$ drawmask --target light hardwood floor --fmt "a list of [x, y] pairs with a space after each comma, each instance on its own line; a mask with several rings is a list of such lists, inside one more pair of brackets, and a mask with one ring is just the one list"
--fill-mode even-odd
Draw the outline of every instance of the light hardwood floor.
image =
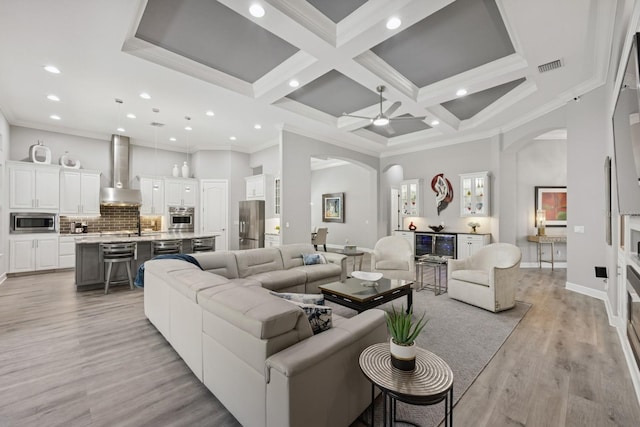
[[[76, 293], [71, 272], [9, 278], [0, 288], [0, 426], [237, 426], [237, 422], [193, 375], [153, 326], [143, 317], [143, 291], [117, 287], [106, 297], [101, 290]], [[608, 325], [603, 302], [564, 290], [564, 270], [523, 269], [517, 298], [533, 305], [517, 328], [454, 409], [454, 426], [640, 426], [640, 410], [614, 329]]]

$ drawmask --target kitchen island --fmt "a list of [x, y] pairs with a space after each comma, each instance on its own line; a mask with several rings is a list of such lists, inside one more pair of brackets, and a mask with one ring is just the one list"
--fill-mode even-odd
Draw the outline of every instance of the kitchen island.
[[[216, 234], [206, 233], [180, 232], [142, 232], [140, 236], [134, 232], [119, 232], [115, 233], [91, 233], [75, 235], [69, 235], [75, 237], [75, 282], [77, 291], [104, 287], [105, 273], [104, 263], [100, 261], [100, 251], [99, 247], [100, 243], [137, 242], [137, 258], [133, 263], [132, 270], [135, 275], [141, 264], [152, 258], [152, 245], [153, 241], [174, 240], [182, 240], [182, 253], [189, 253], [193, 252], [192, 240], [197, 239], [213, 238], [215, 240]], [[112, 281], [127, 281], [126, 265], [117, 263], [113, 268], [112, 275]], [[215, 251], [215, 243], [213, 248]]]

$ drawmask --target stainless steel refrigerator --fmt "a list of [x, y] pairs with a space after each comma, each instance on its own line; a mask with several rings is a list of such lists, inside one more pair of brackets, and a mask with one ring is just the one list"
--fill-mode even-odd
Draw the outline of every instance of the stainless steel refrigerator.
[[264, 248], [265, 218], [265, 202], [261, 200], [254, 200], [250, 201], [239, 201], [239, 249], [243, 249]]

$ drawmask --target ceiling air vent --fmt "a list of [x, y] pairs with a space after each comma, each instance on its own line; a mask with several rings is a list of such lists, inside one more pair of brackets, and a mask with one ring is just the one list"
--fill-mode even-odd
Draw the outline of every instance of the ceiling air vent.
[[562, 59], [558, 59], [544, 64], [539, 65], [538, 68], [539, 72], [542, 73], [546, 72], [562, 67]]

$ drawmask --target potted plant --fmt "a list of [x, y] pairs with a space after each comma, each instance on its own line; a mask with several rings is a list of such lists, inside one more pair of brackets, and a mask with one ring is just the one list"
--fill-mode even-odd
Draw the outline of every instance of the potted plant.
[[415, 363], [416, 351], [415, 340], [428, 321], [425, 317], [426, 311], [417, 322], [413, 322], [413, 315], [412, 306], [407, 313], [402, 306], [398, 312], [392, 304], [392, 310], [385, 313], [386, 319], [389, 332], [391, 336], [390, 343], [391, 362], [393, 366], [401, 370], [410, 371], [415, 368]]

